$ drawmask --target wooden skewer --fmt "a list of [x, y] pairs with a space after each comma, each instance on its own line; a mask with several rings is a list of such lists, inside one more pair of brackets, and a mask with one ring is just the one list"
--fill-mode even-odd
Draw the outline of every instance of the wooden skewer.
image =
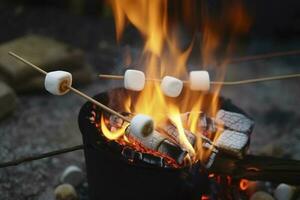
[[[130, 120], [126, 117], [122, 115], [114, 110], [108, 107], [94, 99], [80, 91], [71, 86], [67, 87], [73, 92], [78, 95], [95, 104], [100, 107], [106, 111], [119, 117], [125, 121], [130, 123]], [[26, 64], [36, 70], [42, 74], [47, 75], [47, 72], [42, 69], [39, 67], [30, 62], [23, 58], [12, 52], [9, 52], [9, 56], [10, 55]]]
[[[267, 77], [257, 78], [253, 79], [249, 79], [237, 81], [227, 81], [223, 82], [221, 81], [211, 81], [210, 84], [213, 85], [227, 85], [225, 86], [234, 85], [238, 85], [254, 83], [271, 81], [278, 80], [288, 79], [300, 77], [300, 74], [290, 74], [288, 75], [283, 75]], [[99, 78], [110, 79], [120, 80], [124, 79], [124, 76], [120, 75], [119, 75], [100, 74], [98, 76]], [[159, 79], [147, 79], [147, 81], [162, 81]], [[183, 83], [187, 84], [190, 81], [184, 80], [183, 79]]]

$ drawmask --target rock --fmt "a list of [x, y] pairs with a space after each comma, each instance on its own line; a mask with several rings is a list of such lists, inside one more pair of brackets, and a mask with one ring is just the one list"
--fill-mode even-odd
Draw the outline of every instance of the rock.
[[54, 193], [56, 200], [78, 200], [78, 196], [77, 193], [72, 185], [68, 184], [62, 184], [58, 186], [57, 186], [54, 191]]
[[0, 81], [0, 119], [2, 118], [13, 111], [15, 109], [16, 105], [16, 96], [13, 90], [8, 85], [3, 82]]
[[75, 187], [79, 185], [84, 179], [84, 175], [81, 169], [78, 167], [74, 165], [70, 165], [72, 166], [67, 167], [64, 171], [60, 178], [60, 181], [63, 183], [67, 183], [73, 185]]
[[278, 185], [274, 192], [274, 197], [278, 200], [291, 200], [293, 197], [296, 191], [296, 188], [290, 185], [289, 185], [282, 183]]
[[[21, 85], [25, 83], [29, 82], [36, 77], [41, 76], [39, 73], [27, 66], [23, 63], [8, 55], [8, 51], [12, 51], [28, 60], [46, 71], [51, 71], [59, 69], [71, 72], [76, 71], [82, 71], [87, 66], [84, 62], [84, 53], [80, 49], [76, 49], [50, 38], [45, 37], [36, 35], [28, 35], [5, 43], [0, 45], [0, 74], [2, 75], [1, 79], [2, 79], [9, 83], [13, 88], [17, 88]], [[91, 73], [87, 74], [86, 72], [85, 77], [91, 77]], [[29, 90], [31, 88], [26, 88]]]
[[263, 191], [259, 191], [255, 193], [250, 197], [250, 200], [274, 200], [274, 198], [268, 193]]

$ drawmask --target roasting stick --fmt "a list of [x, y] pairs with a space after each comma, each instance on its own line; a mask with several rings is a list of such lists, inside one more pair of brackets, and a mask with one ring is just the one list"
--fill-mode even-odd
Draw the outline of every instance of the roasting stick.
[[[259, 78], [242, 80], [238, 81], [211, 81], [210, 84], [213, 85], [238, 85], [254, 83], [271, 81], [278, 80], [282, 80], [287, 79], [296, 78], [300, 77], [300, 73], [298, 74], [281, 75], [277, 76], [265, 77]], [[124, 78], [124, 76], [120, 75], [99, 74], [98, 76], [99, 78], [108, 79], [123, 80]], [[159, 79], [147, 79], [147, 81], [162, 81]], [[189, 83], [189, 81], [185, 80], [184, 79], [183, 83]]]
[[35, 69], [46, 76], [45, 79], [45, 89], [52, 94], [57, 95], [62, 95], [66, 94], [69, 90], [82, 97], [92, 103], [98, 106], [104, 110], [122, 119], [130, 124], [130, 132], [134, 135], [139, 135], [146, 136], [150, 134], [154, 131], [154, 124], [153, 119], [149, 116], [143, 114], [139, 114], [135, 115], [132, 119], [127, 118], [114, 110], [106, 106], [73, 87], [72, 86], [72, 76], [69, 72], [63, 71], [59, 71], [47, 72], [16, 54], [12, 52], [9, 52], [10, 55], [14, 57]]
[[39, 154], [31, 156], [18, 158], [18, 159], [6, 162], [0, 163], [0, 168], [3, 168], [12, 166], [16, 166], [23, 163], [28, 162], [29, 162], [46, 158], [59, 155], [62, 154], [71, 152], [79, 150], [81, 150], [84, 148], [83, 144], [79, 145], [78, 145], [61, 149], [52, 151], [50, 152]]
[[286, 56], [298, 55], [300, 54], [300, 50], [293, 50], [291, 51], [275, 52], [263, 54], [248, 56], [233, 58], [230, 61], [229, 59], [229, 63], [235, 63], [246, 62], [259, 60], [264, 59], [279, 57]]
[[[104, 105], [80, 91], [71, 86], [67, 86], [68, 88], [76, 94], [95, 104], [100, 107], [106, 111], [119, 117], [125, 121], [130, 123], [130, 120], [126, 117], [122, 115], [114, 110]], [[16, 58], [29, 66], [30, 66], [39, 72], [45, 75], [48, 73], [39, 67], [21, 57], [16, 54], [12, 52], [9, 52], [9, 55], [14, 56], [12, 57]]]

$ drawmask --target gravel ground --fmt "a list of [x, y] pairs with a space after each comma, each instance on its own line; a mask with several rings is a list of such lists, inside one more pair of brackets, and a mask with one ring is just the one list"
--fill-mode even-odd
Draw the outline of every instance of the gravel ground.
[[[0, 122], [0, 157], [1, 163], [25, 155], [45, 152], [82, 143], [77, 123], [78, 112], [84, 101], [73, 94], [69, 94], [63, 97], [55, 97], [43, 92], [39, 94], [29, 94], [20, 96], [18, 100], [17, 109], [13, 114]], [[252, 137], [251, 152], [300, 159], [300, 145], [299, 79], [290, 80], [240, 86], [224, 87], [221, 94], [231, 99], [237, 105], [242, 108], [253, 117], [256, 122], [256, 126]], [[113, 34], [113, 22], [109, 20], [71, 15], [53, 8], [0, 7], [0, 22], [5, 25], [6, 29], [0, 32], [0, 43], [27, 33], [35, 33], [49, 36], [81, 48], [86, 52], [88, 62], [94, 66], [94, 70], [98, 72], [107, 72], [121, 70], [117, 68], [113, 68], [120, 57], [120, 49], [115, 48]], [[70, 164], [76, 164], [84, 169], [84, 159], [81, 151], [71, 153], [0, 170], [0, 199], [10, 200], [29, 199], [51, 200], [53, 189], [58, 183], [59, 176], [63, 169]], [[300, 60], [299, 55], [281, 58], [230, 65], [226, 76], [228, 80], [234, 80], [271, 75], [300, 72]], [[290, 50], [299, 48], [300, 40], [274, 42], [270, 39], [257, 39], [249, 43], [245, 53], [250, 54], [256, 54], [279, 50]], [[86, 93], [92, 95], [114, 86], [108, 82], [101, 82], [96, 80], [91, 84], [80, 88]]]

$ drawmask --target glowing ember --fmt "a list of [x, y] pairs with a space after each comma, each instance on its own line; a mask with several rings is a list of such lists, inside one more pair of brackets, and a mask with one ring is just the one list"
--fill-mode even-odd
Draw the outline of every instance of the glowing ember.
[[[165, 75], [173, 76], [182, 80], [187, 80], [187, 62], [194, 45], [197, 41], [196, 37], [192, 37], [186, 48], [180, 48], [180, 38], [175, 30], [178, 30], [178, 23], [171, 17], [170, 12], [169, 2], [165, 0], [108, 0], [113, 10], [116, 24], [116, 32], [117, 40], [120, 41], [123, 32], [128, 22], [134, 26], [141, 34], [145, 41], [143, 51], [139, 60], [140, 67], [144, 69], [147, 78], [151, 78], [162, 79]], [[180, 105], [162, 93], [160, 86], [160, 82], [156, 81], [151, 83], [147, 82], [144, 89], [140, 93], [137, 99], [134, 101], [129, 97], [123, 101], [124, 112], [144, 114], [151, 116], [157, 125], [161, 124], [167, 120], [171, 120], [178, 129], [180, 146], [186, 150], [194, 161], [205, 159], [208, 157], [199, 146], [203, 132], [197, 125], [199, 120], [199, 111], [204, 110], [203, 97], [203, 92], [195, 96], [195, 93], [187, 91], [179, 96], [182, 100]], [[212, 64], [217, 64], [215, 59], [217, 50], [223, 47], [224, 51], [224, 55], [228, 56], [233, 49], [233, 39], [241, 33], [247, 32], [249, 25], [249, 20], [240, 1], [234, 1], [224, 5], [221, 16], [217, 18], [212, 16], [204, 3], [201, 4], [202, 18], [197, 20], [194, 10], [194, 1], [184, 1], [182, 9], [177, 15], [182, 15], [187, 26], [192, 27], [192, 35], [196, 35], [197, 32], [202, 32], [201, 51], [198, 53], [202, 55], [202, 64], [201, 68], [207, 69]], [[101, 129], [104, 135], [111, 140], [121, 140], [126, 141], [123, 137], [127, 126], [123, 126], [118, 130], [110, 128], [103, 117], [101, 120]], [[209, 108], [204, 108], [210, 116], [215, 116], [218, 110], [218, 102], [221, 85], [212, 90], [213, 97]], [[218, 62], [219, 68], [217, 72], [217, 77], [221, 82], [225, 73], [224, 69], [226, 65], [227, 57]], [[186, 136], [185, 129], [195, 134], [197, 141], [195, 146], [191, 145]], [[188, 123], [184, 124], [181, 119], [181, 111], [189, 110], [192, 114], [188, 116]], [[214, 141], [218, 138], [219, 132], [217, 132], [212, 139]], [[224, 46], [224, 42], [225, 35], [229, 42]]]

